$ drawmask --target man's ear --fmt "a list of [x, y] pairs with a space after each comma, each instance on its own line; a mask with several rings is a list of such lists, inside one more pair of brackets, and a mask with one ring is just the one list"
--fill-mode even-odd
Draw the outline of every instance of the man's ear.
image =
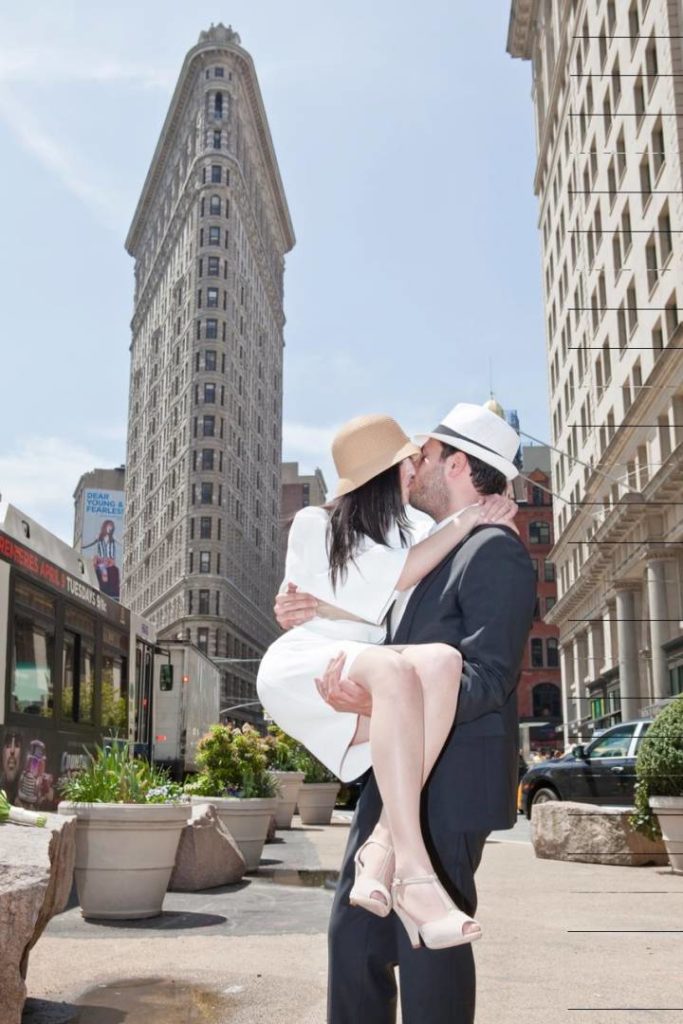
[[463, 452], [459, 451], [447, 458], [445, 474], [447, 479], [454, 480], [460, 477], [469, 471], [469, 463], [466, 456]]

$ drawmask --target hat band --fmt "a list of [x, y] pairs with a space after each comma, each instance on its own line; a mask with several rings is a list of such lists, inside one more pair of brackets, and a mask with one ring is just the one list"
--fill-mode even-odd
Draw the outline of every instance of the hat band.
[[444, 424], [439, 424], [431, 433], [447, 434], [456, 439], [464, 440], [495, 455], [500, 458], [505, 458], [501, 453], [478, 441], [456, 431]]

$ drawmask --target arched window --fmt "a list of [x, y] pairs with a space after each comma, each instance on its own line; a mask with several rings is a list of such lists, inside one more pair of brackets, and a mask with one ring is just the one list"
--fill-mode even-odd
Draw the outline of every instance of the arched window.
[[555, 668], [559, 666], [559, 657], [558, 640], [555, 638], [550, 638], [546, 641], [547, 653], [547, 666], [550, 667]]
[[548, 522], [536, 521], [529, 524], [529, 540], [531, 544], [548, 545], [551, 543], [550, 532], [550, 526]]
[[219, 216], [221, 212], [221, 201], [220, 197], [216, 195], [211, 195], [209, 203], [209, 209], [210, 215]]
[[548, 682], [535, 685], [532, 692], [533, 714], [534, 718], [552, 718], [557, 719], [561, 718], [561, 696], [560, 687], [555, 684]]

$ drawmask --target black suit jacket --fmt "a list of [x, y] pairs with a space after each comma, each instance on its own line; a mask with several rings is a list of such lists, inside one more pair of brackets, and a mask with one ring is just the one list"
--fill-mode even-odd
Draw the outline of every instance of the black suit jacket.
[[530, 558], [518, 535], [505, 527], [485, 526], [475, 529], [451, 554], [416, 587], [391, 642], [396, 644], [447, 643], [461, 651], [464, 665], [455, 725], [427, 785], [430, 832], [441, 830], [445, 808], [449, 832], [480, 832], [511, 827], [516, 819], [516, 794], [518, 770], [518, 724], [516, 690], [522, 656], [532, 622], [536, 593], [536, 578]]
[[[470, 915], [477, 909], [475, 875], [488, 831], [510, 827], [516, 819], [515, 801], [518, 767], [518, 730], [515, 692], [522, 654], [532, 620], [536, 586], [532, 564], [517, 534], [502, 527], [482, 527], [475, 531], [415, 589], [391, 644], [442, 642], [458, 648], [465, 657], [456, 724], [422, 793], [422, 829], [433, 865], [456, 903]], [[403, 1020], [412, 1024], [473, 1024], [476, 981], [471, 946], [464, 945], [438, 951], [412, 950], [394, 914], [381, 919], [349, 905], [348, 898], [354, 875], [353, 855], [372, 830], [381, 811], [381, 799], [374, 776], [370, 773], [352, 824], [330, 923], [329, 1023], [338, 1024], [394, 1024], [396, 989], [392, 966], [399, 962]]]

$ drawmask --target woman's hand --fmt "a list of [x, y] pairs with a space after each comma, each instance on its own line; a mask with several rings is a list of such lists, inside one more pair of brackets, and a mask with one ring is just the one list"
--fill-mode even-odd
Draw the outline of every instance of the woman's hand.
[[478, 503], [465, 509], [458, 515], [457, 519], [468, 532], [478, 526], [495, 524], [513, 527], [513, 521], [518, 511], [518, 504], [513, 500], [503, 495], [491, 495], [485, 497]]

